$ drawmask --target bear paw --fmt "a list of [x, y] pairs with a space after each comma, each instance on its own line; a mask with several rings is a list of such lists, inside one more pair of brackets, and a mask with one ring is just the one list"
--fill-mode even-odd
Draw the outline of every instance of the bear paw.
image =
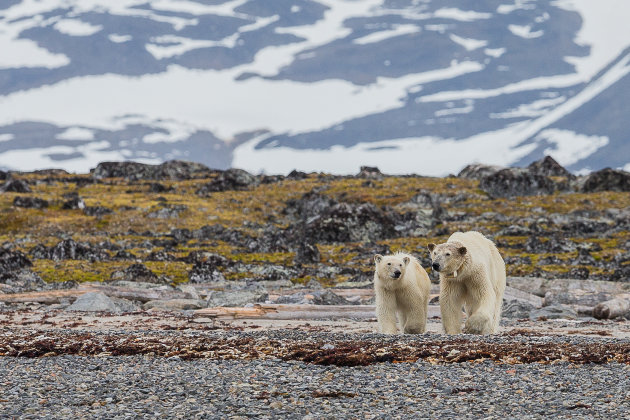
[[490, 320], [486, 315], [478, 314], [473, 314], [466, 322], [462, 333], [469, 334], [488, 334], [492, 333], [492, 330]]
[[425, 332], [425, 328], [421, 326], [405, 326], [404, 329], [404, 333], [407, 334], [421, 334]]

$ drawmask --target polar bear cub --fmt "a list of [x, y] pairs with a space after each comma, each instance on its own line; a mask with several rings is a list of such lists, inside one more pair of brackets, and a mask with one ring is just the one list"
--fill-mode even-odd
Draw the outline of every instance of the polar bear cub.
[[428, 275], [415, 257], [401, 252], [390, 256], [374, 255], [375, 266], [374, 283], [376, 303], [376, 311], [379, 332], [391, 334], [397, 333], [396, 320], [397, 315], [403, 333], [416, 334], [425, 332], [426, 328], [428, 302], [430, 290], [430, 281]]
[[462, 332], [462, 306], [468, 316], [463, 332], [473, 334], [489, 334], [497, 332], [499, 323], [504, 292], [506, 284], [506, 275], [505, 264], [494, 243], [477, 231], [453, 233], [446, 243], [436, 245], [432, 243], [428, 245], [432, 260], [432, 268], [440, 274], [440, 295], [439, 300], [443, 326], [446, 334], [457, 334]]

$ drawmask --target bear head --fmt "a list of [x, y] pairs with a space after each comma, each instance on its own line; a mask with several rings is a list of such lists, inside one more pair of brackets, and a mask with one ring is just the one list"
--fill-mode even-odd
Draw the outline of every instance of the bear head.
[[447, 277], [451, 277], [456, 278], [460, 269], [466, 260], [467, 248], [458, 242], [448, 242], [437, 245], [433, 243], [428, 245], [432, 261], [432, 269], [443, 274]]
[[390, 280], [395, 281], [404, 277], [408, 265], [410, 261], [410, 256], [396, 254], [389, 256], [383, 256], [377, 253], [374, 257], [374, 261], [376, 265], [376, 272], [380, 279], [385, 280]]

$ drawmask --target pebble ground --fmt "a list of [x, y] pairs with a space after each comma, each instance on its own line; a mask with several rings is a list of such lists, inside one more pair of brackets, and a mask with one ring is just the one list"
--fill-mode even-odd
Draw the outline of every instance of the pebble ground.
[[155, 418], [244, 419], [248, 418], [317, 419], [363, 419], [430, 418], [449, 419], [508, 418], [528, 419], [567, 418], [596, 418], [621, 419], [630, 417], [630, 365], [616, 363], [576, 365], [563, 362], [549, 365], [537, 363], [514, 365], [491, 362], [433, 365], [425, 361], [414, 363], [380, 363], [362, 367], [321, 366], [292, 361], [270, 360], [182, 360], [176, 357], [130, 356], [57, 356], [36, 358], [0, 357], [0, 418], [104, 418], [108, 419]]

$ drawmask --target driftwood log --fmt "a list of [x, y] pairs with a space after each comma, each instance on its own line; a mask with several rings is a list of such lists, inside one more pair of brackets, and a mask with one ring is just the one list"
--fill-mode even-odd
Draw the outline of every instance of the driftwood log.
[[593, 309], [593, 316], [597, 319], [612, 319], [621, 316], [623, 316], [630, 313], [630, 295], [622, 296], [597, 304]]
[[181, 292], [172, 290], [152, 289], [138, 289], [114, 286], [94, 284], [91, 284], [86, 286], [82, 285], [76, 289], [47, 291], [7, 294], [0, 294], [0, 302], [10, 302], [14, 303], [23, 302], [35, 302], [47, 304], [59, 303], [63, 300], [73, 300], [82, 295], [89, 292], [101, 292], [108, 296], [146, 302], [153, 300], [164, 300], [189, 298], [188, 294]]

